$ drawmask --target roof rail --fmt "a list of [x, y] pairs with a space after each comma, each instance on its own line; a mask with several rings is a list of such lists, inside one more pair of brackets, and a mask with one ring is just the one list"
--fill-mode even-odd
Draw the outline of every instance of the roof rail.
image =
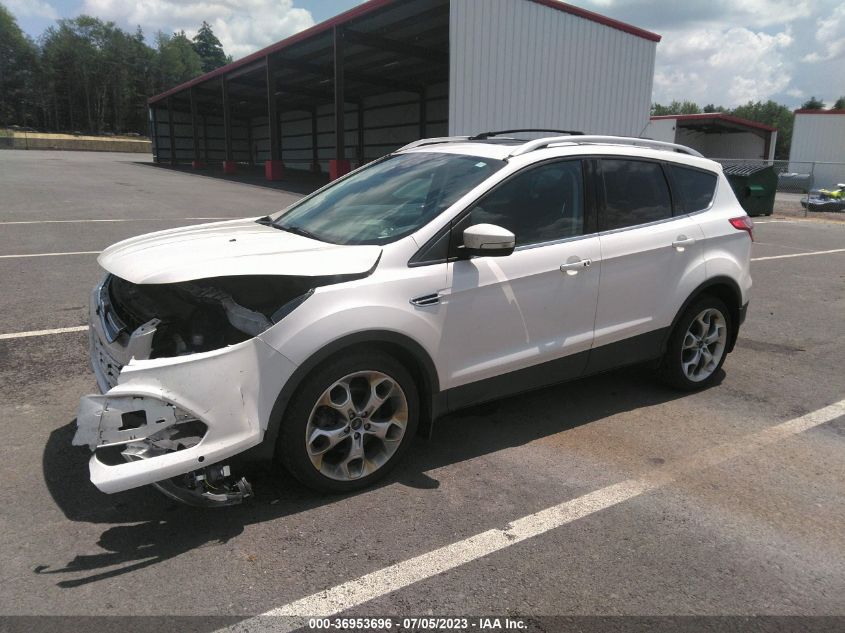
[[655, 149], [675, 151], [698, 157], [704, 157], [701, 153], [691, 148], [678, 144], [632, 137], [587, 135], [583, 136], [570, 136], [550, 137], [529, 141], [517, 147], [510, 153], [508, 157], [521, 155], [559, 143], [584, 144], [608, 144], [637, 146]]
[[584, 133], [580, 131], [572, 130], [549, 129], [539, 128], [525, 128], [523, 129], [516, 129], [497, 131], [493, 131], [481, 133], [474, 136], [469, 137], [469, 140], [485, 140], [492, 137], [507, 134], [519, 133], [552, 132], [557, 134], [578, 135], [583, 135]]
[[454, 136], [450, 137], [436, 137], [416, 140], [394, 151], [398, 152], [422, 146], [436, 144], [459, 141], [465, 141], [470, 138], [467, 136]]

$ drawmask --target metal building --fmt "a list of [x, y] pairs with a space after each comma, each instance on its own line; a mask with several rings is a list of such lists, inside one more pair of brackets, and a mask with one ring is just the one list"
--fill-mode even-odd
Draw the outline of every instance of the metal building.
[[796, 110], [791, 143], [789, 171], [799, 173], [812, 172], [812, 183], [814, 188], [833, 188], [839, 183], [845, 183], [845, 110]]
[[516, 128], [576, 129], [589, 133], [640, 135], [648, 123], [657, 35], [555, 0], [371, 0], [343, 14], [148, 100], [154, 156], [157, 162], [190, 163], [197, 167], [221, 164], [228, 174], [243, 166], [263, 165], [267, 180], [280, 179], [285, 168], [329, 172], [332, 179], [417, 138]]
[[681, 144], [694, 148], [709, 158], [722, 159], [754, 159], [770, 161], [774, 159], [775, 148], [777, 137], [777, 128], [753, 121], [718, 112], [700, 114], [651, 116], [650, 122], [643, 135], [651, 139]]

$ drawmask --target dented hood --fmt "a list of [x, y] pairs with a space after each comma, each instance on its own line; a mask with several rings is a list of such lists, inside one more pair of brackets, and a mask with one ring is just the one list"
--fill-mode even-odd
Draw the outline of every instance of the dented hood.
[[213, 277], [262, 274], [271, 275], [323, 276], [345, 274], [361, 274], [371, 270], [378, 260], [382, 247], [371, 245], [338, 245], [322, 242], [257, 223], [254, 218], [177, 228], [148, 234], [118, 242], [101, 253], [97, 261], [109, 272], [135, 284], [174, 283]]

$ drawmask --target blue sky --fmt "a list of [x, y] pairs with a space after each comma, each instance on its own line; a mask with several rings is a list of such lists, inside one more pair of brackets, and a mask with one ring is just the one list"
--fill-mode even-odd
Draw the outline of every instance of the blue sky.
[[[679, 99], [733, 106], [752, 100], [772, 99], [794, 107], [812, 95], [829, 103], [845, 93], [845, 0], [585, 0], [574, 4], [661, 34], [664, 40], [658, 45], [653, 100], [663, 103]], [[183, 29], [191, 35], [204, 19], [209, 22], [229, 53], [237, 58], [360, 4], [361, 0], [131, 0], [0, 0], [17, 18], [23, 30], [35, 38], [58, 18], [88, 13], [132, 30], [139, 24], [150, 38], [157, 30], [170, 31]]]

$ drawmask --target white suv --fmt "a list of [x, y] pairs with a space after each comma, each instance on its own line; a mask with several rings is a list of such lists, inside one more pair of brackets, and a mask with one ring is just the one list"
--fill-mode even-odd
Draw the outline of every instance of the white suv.
[[751, 284], [749, 265], [753, 225], [738, 203], [718, 164], [685, 147], [632, 138], [568, 135], [525, 141], [491, 134], [419, 141], [360, 169], [271, 216], [174, 229], [126, 240], [105, 250], [98, 260], [108, 273], [91, 295], [91, 359], [102, 394], [82, 397], [74, 442], [95, 450], [90, 462], [91, 481], [106, 493], [153, 483], [172, 497], [205, 505], [235, 503], [251, 493], [247, 480], [233, 473], [242, 459], [276, 458], [302, 483], [322, 491], [349, 491], [373, 483], [397, 463], [419, 429], [428, 429], [435, 418], [458, 408], [635, 363], [650, 362], [665, 381], [681, 389], [705, 388], [715, 380], [745, 316]]

